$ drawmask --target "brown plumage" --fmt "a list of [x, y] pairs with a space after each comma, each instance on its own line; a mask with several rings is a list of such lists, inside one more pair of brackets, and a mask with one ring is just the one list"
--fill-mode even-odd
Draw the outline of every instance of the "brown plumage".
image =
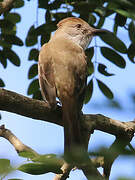
[[85, 92], [86, 80], [86, 70], [87, 66], [86, 57], [84, 51], [90, 42], [92, 38], [97, 32], [101, 32], [103, 30], [98, 30], [93, 28], [89, 26], [89, 24], [79, 18], [71, 17], [62, 20], [57, 24], [58, 28], [55, 33], [51, 38], [49, 42], [42, 46], [39, 56], [39, 79], [41, 90], [42, 95], [44, 99], [52, 108], [56, 108], [56, 97], [58, 97], [62, 105], [63, 116], [64, 128], [65, 148], [65, 152], [68, 151], [72, 151], [74, 147], [82, 146], [83, 142], [81, 135], [80, 126], [80, 113], [83, 103], [84, 96]]

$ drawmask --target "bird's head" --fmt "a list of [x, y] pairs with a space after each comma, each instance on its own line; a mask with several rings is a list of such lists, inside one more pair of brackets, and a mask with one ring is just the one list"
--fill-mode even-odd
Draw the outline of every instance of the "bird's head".
[[83, 49], [86, 49], [91, 41], [93, 36], [97, 35], [97, 34], [105, 32], [105, 30], [96, 29], [92, 27], [86, 22], [80, 18], [73, 17], [69, 17], [67, 18], [66, 18], [62, 20], [57, 24], [58, 30], [59, 31], [61, 31], [65, 33], [69, 39], [73, 40], [76, 44], [80, 45]]

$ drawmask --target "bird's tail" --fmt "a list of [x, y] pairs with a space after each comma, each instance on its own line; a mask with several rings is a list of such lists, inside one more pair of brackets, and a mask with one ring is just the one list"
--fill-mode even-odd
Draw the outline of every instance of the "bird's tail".
[[68, 97], [68, 100], [64, 99], [64, 101], [62, 101], [63, 121], [64, 125], [64, 152], [73, 152], [75, 147], [76, 148], [83, 146], [82, 145], [82, 141], [80, 119], [81, 121], [80, 113], [78, 107], [77, 101], [72, 97]]

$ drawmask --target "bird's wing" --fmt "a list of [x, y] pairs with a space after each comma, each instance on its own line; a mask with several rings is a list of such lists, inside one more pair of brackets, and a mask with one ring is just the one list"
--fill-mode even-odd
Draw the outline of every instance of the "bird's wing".
[[51, 105], [51, 107], [55, 107], [56, 105], [56, 91], [54, 79], [54, 72], [52, 58], [50, 55], [49, 51], [49, 47], [48, 44], [45, 44], [41, 49], [39, 56], [38, 70], [39, 76], [39, 82], [41, 90], [41, 93], [43, 97], [43, 99]]

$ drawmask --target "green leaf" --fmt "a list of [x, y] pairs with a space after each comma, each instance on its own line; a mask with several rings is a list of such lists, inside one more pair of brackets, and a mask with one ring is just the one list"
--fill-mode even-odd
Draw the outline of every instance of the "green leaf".
[[134, 180], [134, 178], [128, 178], [124, 177], [120, 177], [116, 180]]
[[0, 78], [0, 87], [5, 87], [5, 85], [4, 81]]
[[5, 18], [11, 22], [13, 23], [17, 23], [21, 21], [21, 16], [17, 13], [8, 13]]
[[13, 26], [13, 27], [9, 29], [8, 28], [4, 29], [6, 28], [1, 28], [1, 34], [8, 35], [16, 35], [16, 25]]
[[0, 27], [2, 28], [6, 28], [10, 29], [15, 25], [13, 23], [8, 20], [2, 19], [0, 19]]
[[134, 19], [135, 21], [135, 15], [134, 11], [129, 11], [121, 9], [114, 9], [114, 11], [122, 15], [123, 16], [127, 17], [128, 18]]
[[106, 43], [108, 44], [116, 50], [122, 53], [126, 53], [127, 52], [127, 48], [123, 42], [117, 37], [112, 33], [110, 32], [106, 32], [108, 33], [100, 34], [99, 33], [100, 38]]
[[27, 94], [29, 95], [33, 94], [39, 90], [39, 83], [38, 79], [34, 79], [30, 84], [28, 88], [28, 90]]
[[114, 1], [110, 1], [108, 4], [107, 8], [108, 8], [114, 11], [115, 12], [116, 12], [126, 17], [130, 18], [135, 19], [135, 10], [134, 1], [132, 4], [131, 0], [130, 1], [126, 0], [122, 0], [116, 1], [118, 0], [112, 0]]
[[[61, 4], [63, 4], [63, 1], [57, 0], [53, 1], [52, 2], [52, 3], [49, 4], [48, 9], [51, 10], [57, 9], [60, 8]], [[41, 0], [43, 1], [45, 0]], [[65, 1], [64, 2], [65, 4]], [[51, 2], [51, 1], [50, 1], [50, 2]]]
[[87, 22], [91, 25], [93, 25], [96, 21], [96, 17], [92, 14], [90, 14], [89, 17], [89, 22]]
[[38, 60], [39, 53], [38, 49], [34, 49], [36, 48], [32, 49], [30, 50], [32, 51], [30, 51], [28, 59], [31, 60], [39, 61]]
[[22, 151], [18, 153], [19, 155], [20, 156], [26, 158], [31, 158], [29, 159], [35, 158], [39, 155], [34, 152], [30, 151]]
[[92, 74], [94, 71], [94, 66], [92, 62], [91, 61], [94, 55], [94, 47], [92, 47], [87, 49], [86, 49], [85, 53], [87, 57], [87, 66], [88, 76]]
[[92, 61], [91, 60], [94, 55], [94, 47], [90, 47], [92, 48], [87, 48], [85, 51], [85, 53], [87, 57], [88, 61]]
[[131, 44], [130, 45], [127, 52], [129, 59], [132, 63], [135, 63], [135, 58], [134, 60], [135, 54], [135, 45]]
[[[56, 21], [59, 21], [67, 17], [67, 12], [59, 12], [55, 13], [51, 12], [51, 14], [53, 17], [54, 18], [58, 20]], [[72, 17], [72, 13], [68, 12], [68, 16]]]
[[9, 172], [11, 170], [10, 161], [11, 160], [5, 159], [0, 159], [0, 174], [4, 174]]
[[20, 170], [20, 171], [28, 173], [28, 174], [37, 175], [46, 174], [44, 173], [52, 172], [58, 174], [62, 173], [62, 170], [59, 168], [61, 168], [61, 164], [60, 164], [54, 160], [55, 161], [49, 162], [49, 161], [46, 163], [30, 163], [22, 165], [17, 169]]
[[13, 179], [7, 179], [10, 180], [24, 180], [22, 179], [15, 178]]
[[14, 2], [14, 8], [22, 8], [20, 7], [24, 6], [24, 0], [18, 0]]
[[129, 24], [129, 32], [128, 30], [130, 39], [131, 40], [134, 45], [135, 45], [135, 25], [133, 21]]
[[113, 28], [114, 35], [115, 34], [116, 35], [118, 30], [118, 26], [115, 22]]
[[49, 5], [48, 7], [48, 1], [50, 0], [40, 0], [38, 1], [39, 5], [39, 8], [43, 8], [48, 9]]
[[45, 18], [46, 22], [50, 22], [51, 20], [51, 14], [49, 10], [47, 10], [45, 16]]
[[23, 46], [23, 44], [22, 40], [18, 37], [14, 35], [8, 35], [2, 34], [2, 38], [4, 38], [4, 39], [7, 43], [16, 45], [21, 46]]
[[115, 17], [115, 23], [119, 26], [124, 26], [126, 23], [127, 17], [121, 15], [117, 13]]
[[42, 100], [43, 99], [41, 93], [40, 89], [39, 91], [38, 89], [35, 93], [34, 91], [32, 98], [35, 99]]
[[46, 32], [42, 35], [41, 36], [41, 42], [40, 43], [42, 47], [43, 45], [43, 44], [47, 43], [50, 39], [51, 33]]
[[94, 1], [92, 0], [89, 2], [83, 2], [85, 1], [81, 2], [74, 2], [73, 7], [74, 7], [74, 11], [80, 14], [81, 13], [83, 14], [86, 13], [84, 14], [92, 12], [95, 10], [95, 7], [96, 9], [100, 2], [99, 1], [99, 0]]
[[94, 10], [100, 17], [102, 17], [106, 15], [106, 8], [102, 6], [98, 7]]
[[0, 62], [3, 66], [5, 69], [7, 66], [7, 59], [6, 59], [2, 50], [0, 50]]
[[17, 54], [12, 50], [8, 48], [4, 48], [3, 51], [5, 58], [9, 59], [11, 63], [12, 63], [17, 66], [20, 66], [20, 60]]
[[100, 17], [100, 18], [96, 27], [98, 29], [102, 29], [100, 28], [104, 25], [105, 19], [105, 17]]
[[37, 35], [35, 33], [35, 27], [34, 26], [35, 25], [31, 26], [28, 32], [25, 42], [26, 46], [29, 46], [27, 47], [32, 46], [36, 44], [38, 39], [37, 40]]
[[32, 79], [34, 77], [38, 74], [38, 65], [37, 64], [33, 64], [30, 68], [28, 74], [28, 79]]
[[85, 96], [84, 103], [87, 104], [90, 100], [92, 96], [93, 90], [93, 79], [91, 79], [86, 88]]
[[94, 72], [94, 66], [92, 62], [90, 61], [88, 61], [87, 66], [87, 70], [88, 76], [92, 75]]
[[121, 68], [125, 68], [126, 64], [126, 63], [122, 56], [121, 56], [115, 51], [107, 47], [101, 47], [101, 49], [100, 49], [103, 56], [110, 61], [116, 65]]
[[4, 48], [9, 48], [9, 50], [12, 46], [12, 45], [8, 43], [4, 40], [0, 40], [0, 46], [2, 46]]
[[98, 71], [102, 74], [106, 76], [111, 76], [115, 74], [109, 73], [105, 70], [107, 70], [107, 67], [103, 64], [99, 63], [98, 66]]
[[53, 159], [54, 161], [54, 157], [56, 159], [57, 158], [56, 154], [43, 154], [45, 155], [40, 155], [32, 160], [35, 162], [39, 162], [44, 163], [48, 162], [48, 159]]
[[108, 85], [106, 85], [102, 82], [100, 80], [96, 79], [98, 83], [98, 85], [101, 91], [107, 98], [112, 99], [113, 99], [113, 94], [111, 90], [106, 86]]
[[45, 24], [43, 24], [38, 27], [34, 30], [34, 34], [38, 36], [41, 35], [42, 35], [46, 32], [48, 34], [51, 32], [56, 30], [56, 26], [57, 22], [56, 21], [52, 21], [50, 22], [49, 22]]

